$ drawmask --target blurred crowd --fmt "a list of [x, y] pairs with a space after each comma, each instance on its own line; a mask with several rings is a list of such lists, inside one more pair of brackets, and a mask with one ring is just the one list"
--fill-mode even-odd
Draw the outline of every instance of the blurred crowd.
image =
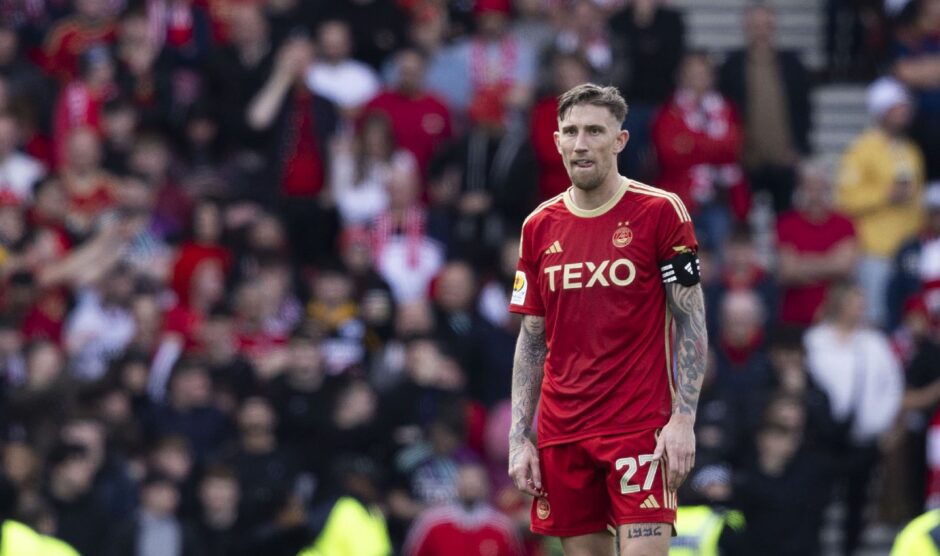
[[[630, 105], [621, 173], [680, 194], [696, 221], [708, 308], [712, 359], [697, 422], [698, 466], [679, 495], [683, 504], [740, 510], [747, 523], [728, 544], [745, 554], [815, 554], [827, 505], [834, 499], [844, 503], [842, 547], [850, 555], [871, 516], [900, 523], [940, 500], [940, 181], [940, 120], [940, 0], [823, 2], [831, 25], [826, 69], [808, 72], [799, 55], [777, 47], [773, 7], [755, 3], [742, 14], [746, 47], [726, 53], [689, 49], [682, 11], [652, 0], [0, 0], [0, 515], [64, 540], [83, 555], [222, 555], [546, 554], [552, 549], [527, 532], [530, 501], [506, 477], [510, 375], [519, 319], [506, 312], [522, 220], [537, 205], [570, 185], [553, 142], [557, 93], [587, 80], [618, 85]], [[813, 157], [810, 93], [820, 82], [862, 75], [871, 123], [834, 166]]]

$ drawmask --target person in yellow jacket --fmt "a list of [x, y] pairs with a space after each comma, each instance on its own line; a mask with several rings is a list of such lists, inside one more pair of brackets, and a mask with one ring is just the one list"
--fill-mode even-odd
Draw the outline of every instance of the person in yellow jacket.
[[908, 91], [901, 83], [886, 76], [874, 82], [868, 89], [868, 109], [876, 123], [850, 145], [843, 157], [837, 180], [836, 198], [839, 209], [852, 218], [860, 238], [863, 256], [859, 269], [860, 281], [866, 292], [870, 319], [877, 324], [883, 322], [886, 308], [886, 286], [890, 278], [892, 257], [902, 244], [921, 229], [924, 213], [921, 200], [925, 179], [925, 164], [922, 152], [907, 136], [906, 131], [912, 119], [912, 104]]
[[379, 497], [379, 471], [374, 462], [364, 457], [342, 458], [334, 470], [343, 493], [332, 502], [321, 505], [319, 511], [314, 511], [312, 522], [322, 521], [320, 529], [312, 544], [301, 551], [297, 556], [388, 556], [392, 554], [392, 547], [384, 516], [376, 504]]
[[914, 519], [899, 533], [895, 540], [890, 556], [940, 556], [940, 510], [931, 510]]
[[678, 507], [675, 528], [676, 534], [671, 543], [669, 556], [727, 556], [738, 553], [737, 543], [727, 541], [731, 537], [739, 536], [744, 527], [744, 517], [740, 512], [721, 510], [705, 505], [683, 506]]
[[68, 544], [63, 541], [52, 537], [41, 535], [26, 525], [12, 520], [5, 520], [0, 528], [0, 556], [79, 556], [78, 552]]

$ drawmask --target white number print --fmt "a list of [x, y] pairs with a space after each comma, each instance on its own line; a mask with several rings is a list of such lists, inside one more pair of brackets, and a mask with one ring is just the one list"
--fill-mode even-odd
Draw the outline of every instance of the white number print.
[[[631, 457], [621, 458], [615, 461], [615, 469], [618, 471], [625, 467], [627, 468], [620, 480], [622, 494], [629, 494], [644, 491], [649, 491], [652, 487], [653, 482], [660, 463], [652, 454], [644, 454], [637, 458]], [[645, 466], [649, 464], [644, 482], [642, 487], [638, 484], [631, 484], [631, 480], [637, 472], [639, 467]]]

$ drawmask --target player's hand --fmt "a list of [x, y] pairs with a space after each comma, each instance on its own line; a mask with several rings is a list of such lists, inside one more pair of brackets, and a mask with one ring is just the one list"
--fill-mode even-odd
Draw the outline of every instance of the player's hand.
[[667, 466], [667, 481], [669, 489], [674, 492], [680, 487], [694, 466], [695, 454], [694, 418], [690, 416], [681, 414], [673, 414], [670, 420], [662, 430], [657, 440], [657, 444], [653, 455], [655, 459], [662, 460], [665, 456], [665, 462]]
[[528, 438], [510, 438], [509, 463], [509, 475], [518, 489], [535, 497], [539, 497], [545, 494], [542, 488], [538, 454], [536, 448]]

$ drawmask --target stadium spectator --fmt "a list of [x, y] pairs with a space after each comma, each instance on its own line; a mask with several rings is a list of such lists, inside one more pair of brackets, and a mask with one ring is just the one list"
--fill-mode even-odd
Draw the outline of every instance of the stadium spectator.
[[387, 183], [392, 180], [420, 180], [420, 173], [415, 159], [411, 152], [397, 147], [389, 119], [383, 113], [365, 116], [354, 137], [336, 138], [332, 155], [332, 174], [331, 178], [332, 192], [344, 226], [366, 225], [388, 207]]
[[452, 120], [449, 108], [435, 95], [429, 92], [425, 86], [427, 58], [419, 49], [409, 48], [396, 53], [394, 60], [394, 70], [395, 74], [393, 82], [366, 104], [365, 113], [381, 112], [389, 119], [396, 144], [414, 155], [418, 171], [425, 177], [430, 162], [436, 151], [453, 136]]
[[107, 430], [104, 423], [94, 417], [77, 417], [65, 422], [62, 427], [60, 437], [63, 442], [81, 447], [94, 468], [94, 489], [95, 495], [103, 510], [107, 512], [111, 519], [122, 519], [132, 512], [137, 503], [136, 485], [132, 478], [130, 468], [124, 460], [112, 452], [108, 444]]
[[[916, 14], [911, 32], [897, 37], [897, 42], [894, 46], [893, 74], [915, 94], [916, 117], [912, 123], [911, 135], [925, 153], [936, 152], [940, 145], [940, 72], [940, 46], [937, 41], [937, 36], [940, 31], [940, 3], [935, 0], [925, 0], [912, 4]], [[940, 164], [933, 155], [925, 158], [927, 176], [931, 179], [940, 179]]]
[[922, 208], [919, 202], [924, 183], [924, 160], [919, 148], [906, 136], [912, 117], [912, 107], [908, 92], [900, 83], [890, 78], [881, 78], [868, 88], [868, 111], [876, 123], [856, 139], [844, 154], [839, 174], [836, 195], [838, 208], [852, 218], [857, 229], [862, 251], [858, 274], [859, 281], [864, 289], [868, 311], [867, 316], [873, 324], [882, 325], [886, 317], [885, 297], [891, 270], [890, 259], [907, 239], [919, 231], [922, 220]]
[[830, 284], [847, 279], [854, 275], [859, 255], [855, 229], [850, 219], [834, 210], [830, 172], [820, 164], [807, 163], [800, 167], [797, 186], [793, 198], [794, 210], [781, 214], [776, 226], [778, 252], [777, 275], [782, 289], [779, 313], [780, 321], [785, 324], [808, 326], [816, 321]]
[[78, 56], [97, 45], [114, 43], [116, 34], [113, 8], [107, 0], [78, 0], [74, 3], [75, 15], [59, 20], [46, 36], [42, 54], [43, 66], [46, 72], [64, 82], [76, 75], [79, 70]]
[[106, 372], [108, 364], [127, 348], [134, 336], [134, 320], [129, 308], [134, 285], [134, 278], [126, 264], [118, 264], [106, 272], [101, 281], [79, 291], [76, 306], [69, 314], [65, 325], [63, 338], [68, 355], [73, 359], [71, 372], [81, 380], [90, 381], [101, 378]]
[[926, 213], [924, 226], [918, 235], [900, 247], [895, 257], [893, 273], [888, 287], [889, 329], [896, 329], [901, 323], [903, 309], [908, 307], [913, 303], [923, 303], [929, 315], [935, 315], [938, 308], [937, 287], [940, 283], [940, 242], [937, 241], [940, 236], [940, 182], [930, 185], [923, 194], [922, 205]]
[[[260, 8], [252, 3], [237, 2], [227, 6], [226, 26], [231, 40], [215, 47], [209, 57], [205, 72], [205, 95], [214, 105], [222, 139], [227, 149], [236, 150], [246, 149], [250, 150], [262, 148], [263, 140], [250, 132], [250, 117], [246, 122], [245, 113], [252, 99], [270, 77], [275, 66], [275, 54], [270, 41], [269, 28]], [[219, 1], [210, 4], [223, 5], [229, 2]], [[299, 73], [300, 68], [293, 67], [292, 72]]]
[[116, 66], [115, 81], [121, 96], [133, 103], [144, 126], [164, 126], [174, 123], [167, 118], [179, 112], [173, 108], [173, 97], [170, 80], [171, 75], [167, 68], [159, 67], [160, 46], [153, 26], [145, 9], [131, 9], [122, 14], [118, 27], [118, 39], [114, 49]]
[[554, 47], [558, 52], [576, 55], [586, 60], [593, 72], [600, 74], [608, 72], [613, 64], [612, 39], [608, 30], [602, 6], [588, 0], [577, 0], [570, 8], [570, 15], [564, 19], [562, 31], [556, 35]]
[[77, 78], [66, 84], [54, 108], [52, 129], [54, 165], [57, 169], [75, 162], [70, 159], [74, 154], [71, 149], [70, 140], [74, 130], [87, 127], [97, 133], [102, 131], [102, 110], [107, 101], [116, 98], [118, 91], [115, 81], [115, 63], [109, 50], [101, 45], [82, 52], [80, 72]]
[[818, 553], [822, 514], [828, 499], [826, 484], [828, 477], [822, 462], [810, 458], [802, 451], [805, 417], [800, 402], [783, 397], [784, 403], [778, 404], [776, 410], [769, 410], [764, 422], [754, 435], [756, 454], [740, 472], [735, 484], [734, 503], [743, 512], [746, 521], [744, 554], [761, 554], [774, 555]]
[[169, 435], [179, 435], [185, 437], [193, 447], [198, 461], [202, 461], [216, 452], [229, 437], [230, 425], [225, 415], [212, 405], [211, 381], [207, 369], [198, 361], [180, 361], [174, 370], [170, 378], [166, 402], [154, 405], [144, 419], [148, 438], [155, 439]]
[[436, 53], [429, 66], [427, 80], [430, 89], [442, 95], [461, 120], [473, 106], [479, 103], [487, 104], [495, 99], [511, 109], [523, 109], [529, 105], [535, 84], [536, 54], [529, 45], [513, 34], [510, 27], [511, 0], [480, 0], [473, 5], [476, 27], [476, 33], [453, 44]]
[[277, 424], [275, 410], [266, 398], [254, 396], [243, 401], [238, 408], [237, 420], [238, 426], [238, 440], [234, 451], [223, 458], [236, 473], [241, 489], [239, 515], [244, 525], [253, 527], [265, 524], [283, 508], [292, 494], [299, 471], [296, 461], [279, 444], [276, 431]]
[[811, 110], [809, 99], [809, 76], [798, 55], [788, 50], [781, 50], [776, 44], [776, 18], [773, 8], [766, 4], [756, 4], [746, 9], [744, 31], [747, 41], [747, 48], [731, 53], [721, 67], [719, 81], [720, 90], [741, 110], [744, 130], [744, 165], [753, 189], [766, 191], [771, 194], [775, 211], [779, 214], [790, 208], [796, 180], [797, 164], [801, 157], [809, 153], [809, 137]]
[[839, 283], [830, 288], [823, 311], [823, 320], [807, 332], [806, 341], [808, 367], [813, 377], [829, 398], [833, 418], [845, 429], [845, 437], [838, 453], [837, 474], [846, 486], [847, 517], [844, 526], [843, 548], [851, 554], [859, 545], [864, 524], [864, 512], [872, 472], [879, 459], [879, 438], [893, 425], [901, 403], [903, 384], [902, 371], [885, 335], [865, 325], [865, 297], [862, 288], [851, 283]]
[[387, 2], [380, 0], [345, 0], [340, 2], [327, 2], [321, 9], [326, 17], [343, 21], [350, 27], [354, 48], [353, 57], [377, 69], [387, 60], [408, 44], [406, 35], [408, 20], [408, 16], [401, 2]]
[[667, 100], [675, 88], [681, 60], [686, 50], [685, 24], [681, 13], [660, 0], [635, 0], [613, 15], [609, 21], [615, 47], [615, 70], [623, 73], [617, 82], [629, 104], [628, 124], [631, 135], [629, 146], [620, 156], [625, 175], [645, 181], [653, 177], [651, 128], [654, 115], [660, 104]]
[[[530, 132], [529, 140], [532, 146], [537, 164], [538, 182], [538, 201], [543, 202], [565, 191], [571, 184], [563, 162], [558, 153], [553, 134], [557, 128], [557, 96], [580, 83], [587, 82], [591, 74], [588, 64], [581, 56], [567, 54], [558, 54], [552, 57], [551, 66], [552, 81], [548, 93], [536, 101], [531, 111]], [[631, 119], [635, 105], [630, 106]], [[631, 149], [636, 148], [631, 141]]]
[[4, 176], [0, 182], [0, 195], [11, 194], [16, 201], [24, 202], [33, 198], [33, 187], [45, 175], [46, 170], [42, 164], [31, 156], [18, 151], [20, 139], [20, 125], [13, 115], [8, 114], [0, 114], [0, 175]]
[[359, 115], [363, 106], [379, 92], [380, 84], [377, 73], [364, 63], [352, 58], [353, 48], [350, 25], [340, 19], [321, 23], [317, 33], [317, 57], [313, 64], [307, 69], [305, 77], [307, 85], [311, 91], [331, 101], [340, 108], [344, 117], [353, 120]]
[[522, 556], [524, 552], [513, 523], [508, 518], [492, 508], [487, 501], [489, 497], [489, 483], [485, 468], [478, 464], [462, 464], [457, 471], [457, 502], [428, 509], [419, 516], [410, 530], [403, 552], [407, 556], [477, 555], [485, 552], [494, 556]]
[[346, 553], [368, 556], [383, 556], [391, 552], [392, 547], [385, 519], [378, 507], [380, 492], [380, 469], [373, 461], [362, 457], [339, 457], [334, 472], [336, 479], [333, 483], [337, 492], [331, 493], [330, 499], [315, 507], [315, 541], [297, 556], [317, 556], [321, 554]]
[[438, 230], [431, 229], [431, 215], [426, 207], [421, 203], [418, 185], [415, 181], [396, 180], [388, 183], [389, 206], [387, 210], [380, 214], [371, 225], [372, 246], [375, 269], [391, 288], [395, 301], [400, 303], [425, 298], [432, 280], [444, 263], [445, 251], [441, 236], [431, 235]]
[[150, 472], [141, 484], [141, 507], [139, 512], [114, 530], [108, 543], [108, 549], [101, 553], [110, 556], [122, 556], [159, 554], [170, 556], [197, 556], [201, 554], [200, 540], [196, 536], [195, 531], [177, 518], [176, 514], [180, 501], [180, 496], [177, 485], [167, 477]]
[[269, 144], [265, 150], [271, 166], [257, 178], [266, 182], [271, 175], [277, 176], [276, 188], [269, 183], [255, 183], [256, 193], [262, 199], [277, 199], [290, 235], [296, 241], [294, 256], [305, 262], [312, 262], [331, 255], [335, 243], [336, 225], [334, 212], [325, 202], [322, 193], [328, 189], [330, 170], [329, 147], [339, 122], [336, 108], [332, 102], [308, 89], [304, 82], [306, 73], [313, 60], [313, 45], [305, 38], [293, 38], [280, 48], [274, 68], [267, 80], [247, 105], [247, 121], [250, 128], [267, 135]]
[[734, 228], [726, 240], [723, 250], [725, 260], [719, 275], [714, 282], [704, 287], [707, 306], [711, 309], [711, 314], [707, 316], [709, 327], [713, 330], [720, 330], [718, 318], [723, 299], [728, 293], [735, 291], [753, 291], [759, 298], [763, 312], [770, 320], [777, 312], [778, 289], [775, 283], [775, 276], [761, 265], [758, 254], [758, 250], [751, 232], [746, 225], [739, 225]]
[[748, 289], [730, 291], [724, 296], [720, 307], [716, 308], [719, 313], [719, 335], [714, 339], [717, 370], [716, 379], [722, 388], [727, 388], [732, 391], [743, 390], [749, 391], [766, 380], [767, 368], [766, 341], [764, 330], [767, 317], [767, 313], [756, 293]]
[[215, 466], [208, 469], [203, 475], [199, 487], [200, 512], [195, 521], [195, 529], [207, 556], [225, 556], [236, 553], [244, 547], [244, 534], [239, 521], [239, 510], [241, 493], [239, 481], [234, 471], [226, 467]]
[[683, 59], [679, 71], [678, 86], [672, 97], [659, 110], [652, 121], [652, 140], [659, 165], [658, 186], [679, 195], [692, 214], [699, 242], [713, 250], [722, 245], [731, 229], [734, 214], [740, 216], [747, 211], [747, 184], [740, 165], [742, 131], [735, 108], [715, 89], [714, 71], [708, 57], [701, 53], [689, 53]]
[[65, 165], [59, 170], [68, 200], [67, 225], [71, 233], [80, 236], [85, 236], [89, 234], [101, 214], [115, 205], [117, 180], [101, 167], [102, 155], [100, 141], [95, 131], [90, 128], [85, 127], [75, 129], [68, 134], [66, 160]]
[[451, 241], [454, 252], [478, 266], [492, 259], [507, 229], [519, 226], [534, 203], [537, 171], [533, 152], [526, 132], [508, 125], [506, 100], [500, 93], [480, 91], [468, 113], [472, 126], [466, 134], [441, 153], [438, 172], [449, 183], [437, 186], [449, 192], [439, 192], [439, 202], [449, 207], [452, 233]]
[[107, 513], [94, 496], [93, 487], [95, 468], [83, 447], [74, 444], [60, 443], [52, 449], [48, 457], [48, 469], [49, 475], [46, 481], [44, 496], [50, 503], [56, 515], [56, 535], [71, 545], [82, 554], [105, 554], [110, 520]]

